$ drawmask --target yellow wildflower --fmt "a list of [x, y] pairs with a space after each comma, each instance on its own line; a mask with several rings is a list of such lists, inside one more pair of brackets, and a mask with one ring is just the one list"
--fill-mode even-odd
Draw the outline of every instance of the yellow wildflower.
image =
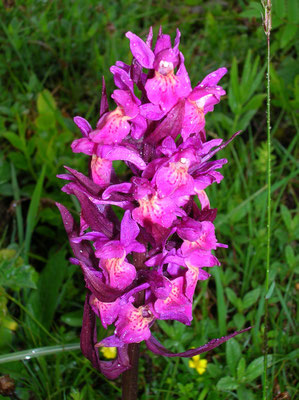
[[191, 358], [193, 359], [189, 360], [189, 367], [192, 368], [196, 369], [197, 372], [201, 375], [205, 372], [207, 365], [207, 360], [205, 359], [200, 360], [200, 355], [197, 355], [193, 357]]
[[117, 354], [117, 350], [116, 347], [101, 347], [100, 350], [102, 354], [103, 354], [105, 358], [109, 359], [113, 359], [115, 358]]

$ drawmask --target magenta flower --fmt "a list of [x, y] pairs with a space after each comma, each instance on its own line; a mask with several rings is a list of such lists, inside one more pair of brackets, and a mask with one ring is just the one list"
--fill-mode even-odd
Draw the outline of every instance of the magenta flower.
[[228, 70], [225, 68], [221, 68], [207, 75], [200, 84], [199, 82], [197, 85], [188, 96], [185, 105], [185, 113], [182, 130], [182, 136], [185, 141], [190, 135], [190, 134], [199, 132], [205, 127], [205, 114], [208, 112], [213, 111], [214, 107], [220, 100], [220, 96], [225, 95], [226, 92], [220, 86], [216, 86], [218, 82]]
[[[131, 344], [135, 345], [143, 341], [152, 352], [170, 357], [192, 357], [212, 349], [247, 329], [213, 340], [201, 347], [180, 353], [172, 353], [163, 347], [152, 334], [151, 328], [157, 320], [176, 320], [187, 325], [191, 325], [193, 296], [198, 282], [208, 279], [210, 275], [205, 269], [221, 265], [214, 253], [218, 247], [228, 247], [217, 241], [214, 223], [217, 210], [210, 208], [210, 202], [205, 189], [213, 183], [220, 183], [224, 176], [218, 171], [226, 163], [226, 159], [211, 160], [213, 156], [230, 142], [239, 132], [223, 143], [221, 139], [206, 140], [204, 129], [206, 112], [211, 112], [225, 92], [217, 83], [226, 72], [224, 67], [210, 74], [192, 89], [184, 63], [184, 58], [179, 49], [180, 34], [178, 30], [173, 46], [169, 36], [159, 32], [155, 46], [152, 51], [153, 34], [151, 29], [145, 42], [132, 32], [127, 32], [133, 57], [131, 65], [118, 61], [110, 68], [116, 88], [111, 96], [117, 107], [109, 112], [104, 80], [100, 108], [100, 115], [95, 129], [84, 119], [78, 116], [73, 119], [84, 137], [75, 140], [71, 145], [74, 153], [82, 152], [90, 157], [89, 177], [66, 166], [67, 173], [58, 176], [67, 182], [61, 190], [76, 197], [81, 205], [80, 223], [78, 227], [68, 210], [63, 205], [58, 204], [74, 255], [70, 261], [81, 268], [87, 290], [80, 342], [83, 354], [108, 378], [114, 379], [132, 366], [128, 351]], [[103, 361], [99, 359], [98, 347], [118, 347], [117, 358], [112, 361]], [[102, 326], [106, 329], [113, 327], [113, 334], [97, 338], [96, 318], [100, 319]], [[122, 160], [128, 168], [125, 174], [118, 177], [113, 167], [114, 160]], [[120, 221], [117, 215], [123, 215]], [[140, 97], [136, 93], [138, 88]]]
[[[148, 99], [154, 106], [159, 106], [164, 113], [168, 112], [177, 102], [181, 98], [186, 96], [191, 92], [190, 80], [184, 65], [184, 60], [182, 55], [178, 50], [180, 38], [180, 33], [177, 29], [177, 35], [175, 39], [174, 47], [171, 46], [171, 40], [169, 35], [162, 34], [162, 30], [160, 30], [154, 51], [151, 50], [150, 46], [142, 41], [138, 36], [131, 32], [126, 34], [130, 41], [130, 48], [133, 55], [142, 67], [153, 70], [154, 76], [146, 80], [145, 88]], [[177, 68], [177, 72], [175, 74], [175, 68]]]

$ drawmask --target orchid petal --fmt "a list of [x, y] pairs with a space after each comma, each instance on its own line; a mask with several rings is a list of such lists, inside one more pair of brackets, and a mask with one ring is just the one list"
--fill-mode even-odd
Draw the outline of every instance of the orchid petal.
[[80, 262], [80, 266], [82, 270], [87, 287], [97, 299], [103, 302], [113, 302], [122, 295], [122, 291], [118, 290], [107, 285], [103, 281], [103, 275], [101, 271], [97, 270], [90, 266], [88, 266], [82, 262]]
[[88, 137], [89, 134], [92, 130], [92, 128], [88, 121], [83, 118], [79, 116], [75, 116], [73, 120], [80, 130], [83, 135], [83, 136]]
[[182, 99], [172, 108], [165, 118], [152, 133], [148, 136], [147, 141], [152, 143], [156, 143], [168, 136], [172, 137], [175, 140], [179, 133], [180, 135], [183, 120], [184, 116], [185, 101]]
[[120, 145], [115, 146], [109, 145], [102, 145], [98, 147], [97, 154], [98, 155], [103, 158], [110, 160], [121, 160], [130, 162], [140, 169], [143, 170], [145, 169], [146, 165], [145, 163], [136, 151], [128, 148], [124, 146], [118, 146]]
[[148, 68], [149, 69], [153, 68], [153, 65], [155, 57], [153, 52], [143, 40], [133, 33], [129, 31], [129, 32], [126, 33], [126, 37], [130, 40], [130, 48], [133, 55], [144, 68]]
[[128, 247], [131, 243], [131, 242], [135, 240], [139, 233], [139, 228], [137, 224], [133, 219], [129, 210], [127, 210], [124, 215], [122, 219], [121, 226], [120, 241], [124, 247]]

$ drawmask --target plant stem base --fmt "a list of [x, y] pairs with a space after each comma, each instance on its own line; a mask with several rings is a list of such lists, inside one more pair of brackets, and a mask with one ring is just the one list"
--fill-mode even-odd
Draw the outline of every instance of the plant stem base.
[[138, 388], [138, 373], [139, 351], [140, 346], [138, 342], [133, 344], [130, 344], [128, 348], [128, 352], [130, 360], [132, 367], [128, 370], [122, 373], [122, 400], [137, 400]]

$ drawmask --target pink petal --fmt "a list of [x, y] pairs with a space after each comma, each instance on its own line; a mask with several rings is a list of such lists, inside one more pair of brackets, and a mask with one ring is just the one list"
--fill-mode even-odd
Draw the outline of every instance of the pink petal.
[[131, 136], [135, 139], [137, 140], [141, 138], [145, 131], [146, 131], [147, 125], [146, 119], [141, 115], [139, 114], [134, 118], [130, 120], [131, 124]]
[[104, 159], [95, 155], [92, 156], [92, 157], [90, 166], [91, 170], [92, 179], [96, 184], [101, 185], [110, 183], [110, 179], [112, 170], [112, 161]]
[[130, 125], [124, 117], [123, 113], [117, 109], [112, 112], [108, 113], [105, 117], [103, 121], [102, 126], [90, 133], [90, 137], [93, 142], [97, 143], [106, 144], [119, 143], [129, 134], [130, 130]]
[[126, 37], [130, 40], [130, 49], [133, 55], [142, 66], [149, 69], [153, 68], [153, 64], [155, 57], [153, 52], [152, 51], [144, 41], [136, 35], [129, 31], [129, 32], [126, 33]]
[[150, 331], [149, 326], [153, 319], [153, 316], [150, 311], [143, 307], [135, 308], [133, 305], [129, 304], [121, 309], [121, 313], [118, 319], [115, 324], [116, 328], [115, 332], [116, 336], [120, 338], [124, 343], [138, 343], [144, 340], [148, 340], [151, 335]]
[[197, 190], [195, 187], [195, 190], [196, 194], [197, 192], [198, 198], [201, 204], [202, 210], [209, 209], [210, 207], [210, 203], [207, 195], [205, 191], [203, 190]]
[[125, 90], [116, 89], [111, 96], [117, 104], [118, 106], [122, 106], [124, 110], [124, 115], [130, 117], [130, 119], [135, 118], [138, 114], [139, 112], [138, 107], [131, 94], [129, 91]]
[[156, 105], [160, 105], [161, 109], [165, 112], [169, 111], [178, 101], [179, 99], [188, 95], [189, 91], [186, 87], [186, 85], [184, 77], [175, 75], [172, 72], [167, 75], [163, 75], [158, 72], [155, 72], [155, 76], [151, 79], [147, 80], [145, 87], [148, 97], [151, 102]]
[[165, 34], [162, 34], [158, 36], [154, 51], [155, 55], [156, 55], [163, 50], [171, 48], [171, 39], [169, 35]]
[[95, 143], [88, 138], [83, 138], [81, 139], [77, 139], [72, 142], [71, 147], [73, 152], [76, 153], [83, 153], [89, 155], [90, 155], [94, 154], [95, 150]]
[[117, 289], [122, 290], [129, 286], [132, 283], [136, 276], [136, 271], [135, 266], [125, 261], [121, 258], [113, 258], [109, 259], [101, 259], [101, 267], [105, 269], [109, 275], [109, 282], [110, 286]]
[[91, 295], [90, 302], [90, 304], [93, 310], [101, 320], [102, 324], [105, 329], [107, 329], [108, 325], [112, 325], [118, 316], [120, 307], [119, 303], [119, 299], [115, 299], [117, 300], [113, 302], [102, 302], [97, 299], [94, 295]]
[[215, 86], [223, 76], [227, 73], [227, 69], [224, 67], [222, 67], [213, 72], [209, 74], [204, 78], [200, 84], [202, 85], [209, 86]]
[[132, 219], [130, 210], [127, 210], [124, 215], [121, 224], [120, 242], [122, 243], [124, 247], [129, 246], [130, 243], [135, 240], [139, 233], [139, 228], [136, 222]]
[[83, 118], [79, 116], [74, 117], [74, 119], [75, 124], [78, 126], [78, 127], [83, 135], [83, 136], [87, 137], [88, 135], [92, 130], [92, 128], [88, 121]]
[[172, 319], [177, 320], [185, 324], [190, 325], [192, 318], [192, 304], [189, 299], [183, 293], [184, 277], [179, 277], [171, 281], [172, 286], [170, 294], [166, 299], [159, 299], [155, 301], [154, 307], [155, 311], [159, 317], [159, 319]]

